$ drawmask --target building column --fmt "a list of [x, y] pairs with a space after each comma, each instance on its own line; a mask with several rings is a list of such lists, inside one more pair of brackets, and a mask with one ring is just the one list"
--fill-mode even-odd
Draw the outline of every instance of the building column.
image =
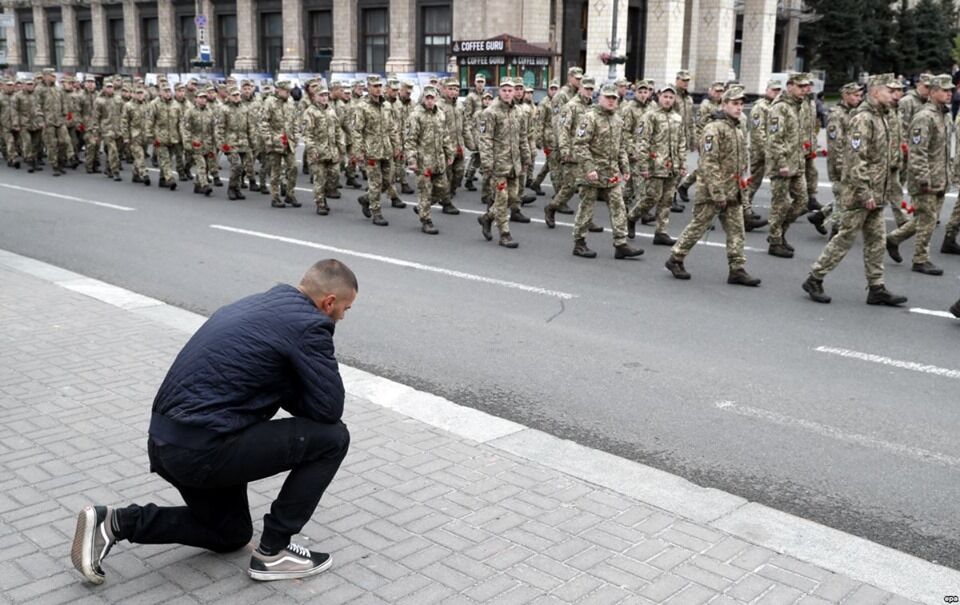
[[14, 21], [14, 27], [5, 29], [7, 46], [6, 52], [8, 65], [15, 70], [23, 61], [21, 57], [20, 30], [15, 8], [11, 5], [7, 4], [3, 10], [3, 13], [12, 17]]
[[333, 10], [333, 22], [338, 25], [334, 28], [334, 49], [330, 68], [331, 72], [354, 72], [357, 68], [357, 38], [359, 26], [357, 4], [354, 0], [335, 0]]
[[683, 68], [682, 62], [684, 41], [683, 36], [685, 5], [684, 0], [651, 0], [648, 4], [645, 63], [643, 73], [648, 78], [653, 78], [658, 86], [674, 83], [677, 71]]
[[74, 71], [79, 65], [79, 52], [78, 23], [75, 5], [69, 4], [61, 4], [61, 17], [63, 22], [64, 32], [64, 47], [63, 69], [72, 68]]
[[[616, 54], [621, 55], [626, 53], [627, 25], [629, 10], [629, 0], [590, 0], [588, 7], [589, 13], [587, 29], [587, 44], [585, 74], [592, 76], [597, 80], [598, 85], [606, 81], [609, 71], [609, 66], [604, 64], [599, 57], [600, 53], [610, 53], [609, 42], [612, 32], [613, 2], [618, 1], [617, 26], [616, 38], [620, 40]], [[625, 64], [618, 64], [616, 68], [617, 78], [622, 78], [625, 72]]]
[[259, 63], [256, 30], [255, 26], [256, 16], [256, 7], [255, 0], [237, 0], [238, 48], [238, 54], [234, 68], [237, 72], [256, 71]]
[[140, 20], [140, 10], [135, 1], [136, 0], [123, 0], [123, 18], [125, 45], [125, 55], [121, 65], [126, 70], [133, 72], [139, 71], [141, 67], [141, 49], [142, 51]]
[[160, 41], [159, 56], [157, 60], [157, 69], [161, 71], [176, 71], [178, 67], [178, 58], [179, 49], [176, 43], [177, 22], [173, 0], [158, 0], [158, 21]]
[[35, 61], [35, 66], [39, 68], [52, 66], [52, 61], [50, 51], [50, 26], [43, 5], [37, 0], [32, 9], [36, 48]]
[[[200, 0], [200, 7], [201, 13], [205, 16], [207, 20], [206, 29], [206, 43], [210, 48], [212, 60], [216, 63], [218, 47], [218, 33], [215, 12], [215, 6], [212, 0]], [[215, 67], [219, 67], [228, 72], [227, 66], [223, 66], [215, 65]]]
[[685, 0], [684, 31], [684, 39], [681, 65], [683, 69], [689, 69], [692, 73], [692, 79], [689, 91], [693, 92], [698, 82], [696, 71], [696, 66], [698, 54], [698, 47], [700, 24], [699, 20], [700, 10], [700, 4], [699, 0]]
[[304, 64], [303, 9], [302, 0], [283, 0], [282, 5], [283, 38], [284, 50], [279, 66], [279, 72], [299, 72], [303, 70]]
[[391, 0], [389, 10], [389, 37], [390, 53], [386, 62], [385, 68], [387, 72], [411, 72], [416, 70], [415, 60], [416, 50], [416, 31], [417, 27], [416, 0]]
[[714, 81], [728, 81], [732, 69], [736, 18], [733, 0], [700, 0], [699, 5], [697, 56], [695, 71], [697, 85], [694, 90], [703, 91]]
[[786, 25], [784, 40], [783, 55], [783, 66], [785, 72], [791, 72], [796, 71], [797, 54], [797, 50], [799, 30], [799, 17], [791, 10], [787, 13], [790, 15]]
[[763, 95], [766, 90], [766, 84], [772, 72], [776, 29], [777, 0], [745, 0], [744, 9], [740, 71], [738, 78], [745, 88], [746, 93]]
[[90, 66], [92, 71], [105, 72], [110, 69], [110, 62], [109, 55], [106, 12], [103, 6], [102, 0], [91, 0], [91, 15], [93, 35], [93, 55]]

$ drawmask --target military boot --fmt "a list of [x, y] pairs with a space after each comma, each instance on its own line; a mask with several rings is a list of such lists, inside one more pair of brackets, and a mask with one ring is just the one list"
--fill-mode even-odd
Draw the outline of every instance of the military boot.
[[734, 285], [741, 285], [753, 287], [759, 286], [762, 281], [758, 278], [753, 277], [742, 268], [731, 269], [728, 276], [727, 283]]
[[286, 208], [286, 206], [283, 201], [278, 198], [272, 198], [271, 201], [271, 207], [276, 208]]
[[171, 180], [167, 183], [167, 187], [170, 191], [174, 191], [177, 189], [178, 185], [177, 181], [175, 180]]
[[213, 185], [217, 187], [222, 187], [223, 183], [219, 175], [213, 178]]
[[39, 170], [36, 160], [31, 160], [27, 163], [29, 164], [28, 171], [28, 173], [33, 173]]
[[165, 178], [161, 175], [158, 180], [158, 187], [161, 188], [165, 188], [169, 185]]
[[935, 265], [929, 261], [922, 263], [914, 263], [912, 266], [912, 271], [933, 276], [941, 276], [943, 273], [943, 269]]
[[470, 178], [466, 180], [465, 185], [466, 190], [471, 191], [476, 191], [477, 189], [475, 185], [474, 184], [474, 178]]
[[781, 258], [793, 258], [794, 253], [784, 245], [783, 240], [772, 240], [768, 239], [769, 246], [768, 251], [769, 255]]
[[362, 187], [355, 177], [347, 177], [346, 181], [346, 185], [350, 187], [355, 189], [359, 189]]
[[228, 188], [227, 193], [228, 200], [235, 200], [239, 199], [236, 192], [234, 188], [230, 187], [232, 188]]
[[808, 198], [807, 207], [808, 211], [812, 212], [814, 211], [818, 211], [822, 209], [822, 205], [818, 201], [815, 195], [809, 195]]
[[460, 215], [460, 210], [451, 202], [442, 205], [441, 211], [443, 214], [454, 215]]
[[405, 180], [401, 182], [401, 193], [405, 194], [410, 195], [414, 194], [415, 192], [407, 183]]
[[596, 252], [588, 248], [585, 239], [576, 239], [572, 253], [575, 256], [586, 258], [594, 258], [598, 255]]
[[750, 232], [754, 230], [768, 225], [768, 220], [755, 215], [749, 215], [744, 217], [744, 227], [746, 232]]
[[541, 183], [533, 182], [529, 187], [530, 190], [534, 191], [537, 196], [546, 196], [545, 192], [541, 189]]
[[151, 184], [151, 180], [149, 176], [145, 176], [143, 177], [142, 178], [142, 183], [148, 188]]
[[[143, 179], [137, 174], [135, 172], [132, 176], [131, 181], [133, 183], [141, 183]], [[54, 168], [55, 172], [57, 171], [56, 167], [55, 169]]]
[[372, 214], [370, 208], [368, 195], [364, 194], [359, 197], [357, 201], [361, 207], [363, 215], [367, 218], [371, 218]]
[[648, 213], [643, 213], [640, 218], [641, 225], [648, 225], [653, 223], [657, 220], [654, 216]]
[[250, 178], [249, 181], [249, 190], [252, 192], [259, 192], [260, 190], [260, 186], [254, 178]]
[[903, 259], [900, 253], [899, 248], [899, 244], [895, 242], [888, 238], [886, 242], [886, 249], [891, 259], [898, 263], [901, 263]]
[[503, 247], [513, 249], [519, 247], [519, 243], [512, 239], [511, 234], [508, 232], [500, 234], [499, 245]]
[[391, 200], [391, 206], [395, 208], [399, 208], [401, 209], [406, 208], [406, 203], [398, 197], [392, 197]]
[[322, 199], [316, 201], [316, 212], [318, 215], [325, 216], [329, 214], [329, 208], [327, 205], [326, 201]]
[[627, 221], [627, 232], [628, 230], [627, 237], [630, 239], [635, 239], [636, 235], [636, 220], [632, 219], [628, 216]]
[[615, 246], [615, 253], [614, 255], [615, 259], [620, 259], [631, 258], [643, 255], [644, 251], [643, 249], [634, 247], [625, 243]]
[[960, 299], [958, 299], [958, 301], [952, 305], [949, 309], [949, 310], [955, 317], [960, 318]]
[[372, 214], [372, 223], [377, 226], [388, 226], [389, 224], [387, 220], [383, 217], [382, 213], [378, 211]]
[[683, 264], [683, 260], [672, 255], [666, 262], [665, 266], [676, 279], [684, 280], [688, 280], [691, 278], [691, 274], [687, 272]]
[[547, 227], [551, 229], [555, 228], [556, 224], [555, 222], [556, 208], [550, 205], [547, 205], [544, 210], [544, 220]]
[[203, 188], [202, 191], [205, 196], [208, 197], [211, 195], [213, 190], [211, 186], [209, 184]]
[[192, 180], [192, 176], [185, 172], [181, 172], [179, 175], [179, 180], [183, 182], [187, 181]]
[[657, 232], [654, 234], [653, 243], [654, 245], [658, 245], [671, 246], [675, 244], [676, 240], [664, 232]]
[[940, 250], [941, 253], [946, 254], [960, 254], [960, 244], [958, 244], [956, 240], [957, 236], [956, 232], [946, 234]]
[[201, 194], [204, 192], [199, 184], [195, 183], [193, 192], [196, 194]]
[[523, 195], [521, 198], [521, 205], [527, 205], [531, 204], [536, 201], [536, 196], [534, 195], [526, 194], [528, 195]]
[[421, 227], [421, 231], [426, 234], [433, 235], [440, 233], [438, 230], [430, 220], [426, 220], [428, 221], [423, 221]]
[[604, 231], [604, 227], [598, 225], [591, 220], [587, 226], [587, 231], [594, 233], [601, 233]]
[[804, 291], [808, 293], [809, 296], [813, 301], [826, 304], [831, 302], [831, 298], [824, 293], [823, 284], [822, 280], [814, 278], [812, 275], [808, 275], [808, 278], [803, 282], [802, 287]]
[[565, 204], [556, 207], [556, 213], [570, 215], [574, 214], [574, 210]]
[[828, 231], [824, 224], [826, 218], [821, 210], [818, 209], [811, 212], [807, 215], [807, 220], [812, 224], [821, 235], [826, 235]]
[[303, 205], [297, 200], [295, 196], [291, 193], [291, 195], [286, 196], [284, 201], [286, 205], [298, 208]]
[[907, 302], [907, 297], [892, 293], [885, 288], [885, 285], [881, 284], [882, 285], [870, 286], [866, 303], [870, 305], [875, 305], [898, 306]]
[[523, 214], [520, 209], [511, 209], [509, 220], [512, 222], [523, 223], [530, 223], [530, 218]]
[[670, 208], [670, 212], [675, 213], [682, 213], [684, 210], [684, 206], [677, 202], [676, 195], [673, 200]]
[[54, 165], [52, 172], [52, 176], [54, 177], [58, 177], [62, 175], [62, 173], [59, 167], [55, 166]]
[[[689, 196], [688, 187], [682, 184], [677, 187], [676, 192], [680, 199], [685, 203], [689, 203], [690, 199]], [[676, 205], [676, 200], [674, 200], [673, 204]], [[680, 211], [682, 212], [682, 206]]]
[[488, 241], [492, 241], [492, 232], [491, 234], [492, 220], [487, 213], [477, 217], [478, 222], [481, 226], [483, 237]]

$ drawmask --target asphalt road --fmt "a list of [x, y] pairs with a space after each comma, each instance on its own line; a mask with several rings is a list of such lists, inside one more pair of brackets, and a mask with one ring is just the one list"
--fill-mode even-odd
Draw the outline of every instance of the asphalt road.
[[[766, 256], [765, 229], [747, 235], [747, 270], [764, 280], [758, 289], [728, 286], [720, 227], [686, 260], [691, 282], [674, 281], [662, 266], [670, 249], [651, 246], [649, 226], [635, 240], [647, 253], [637, 260], [614, 260], [609, 231], [589, 236], [598, 259], [573, 258], [569, 225], [549, 230], [540, 222], [512, 226], [521, 248], [510, 251], [483, 240], [475, 217], [483, 207], [477, 194], [462, 192], [456, 202], [466, 212], [453, 218], [434, 211], [440, 236], [423, 235], [412, 211], [385, 208], [390, 228], [373, 227], [360, 213], [355, 191], [346, 189], [327, 218], [314, 215], [305, 176], [300, 179], [302, 209], [271, 210], [268, 196], [248, 193], [247, 200], [230, 202], [221, 188], [210, 198], [194, 195], [189, 185], [173, 193], [128, 182], [116, 183], [78, 171], [54, 180], [48, 170], [34, 175], [0, 166], [0, 248], [36, 258], [202, 313], [280, 281], [295, 283], [305, 268], [319, 258], [337, 256], [352, 266], [361, 280], [358, 300], [337, 332], [338, 354], [343, 361], [450, 399], [597, 448], [609, 451], [952, 567], [960, 569], [960, 396], [960, 323], [942, 314], [957, 297], [960, 258], [933, 255], [947, 273], [938, 279], [910, 272], [909, 265], [888, 265], [888, 287], [911, 298], [901, 310], [867, 306], [859, 244], [824, 284], [834, 303], [818, 306], [799, 287], [826, 240], [803, 221], [789, 231], [797, 256], [789, 261]], [[672, 214], [670, 232], [677, 237], [689, 214]], [[765, 185], [756, 201], [761, 214], [767, 214], [770, 190]], [[545, 197], [525, 212], [540, 220]], [[605, 207], [598, 206], [598, 223], [609, 225]], [[821, 201], [830, 200], [829, 187], [820, 187]]]

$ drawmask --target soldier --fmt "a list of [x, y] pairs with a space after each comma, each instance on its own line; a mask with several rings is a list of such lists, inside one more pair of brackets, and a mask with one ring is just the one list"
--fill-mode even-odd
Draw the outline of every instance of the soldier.
[[887, 236], [886, 247], [891, 258], [898, 263], [903, 261], [897, 246], [915, 234], [917, 238], [913, 258], [912, 271], [939, 277], [944, 271], [929, 261], [929, 244], [940, 214], [946, 191], [950, 185], [950, 105], [954, 87], [950, 74], [942, 74], [928, 78], [928, 99], [915, 114], [907, 130], [910, 142], [907, 173], [909, 190], [915, 209], [914, 217]]
[[911, 123], [914, 116], [929, 99], [930, 91], [929, 86], [932, 79], [933, 75], [929, 73], [921, 73], [918, 78], [917, 84], [915, 89], [908, 92], [898, 101], [897, 107], [901, 124], [905, 132], [909, 132]]
[[[673, 88], [676, 96], [673, 109], [681, 118], [682, 131], [687, 150], [693, 152], [697, 151], [697, 134], [694, 116], [693, 99], [689, 92], [691, 77], [689, 70], [680, 70], [677, 74]], [[689, 194], [686, 188], [677, 190], [677, 194], [684, 203], [689, 202]], [[682, 212], [683, 208], [674, 199], [671, 203], [671, 212]]]
[[251, 153], [251, 141], [257, 137], [257, 124], [251, 117], [242, 103], [240, 90], [234, 86], [227, 89], [228, 100], [221, 112], [221, 118], [217, 125], [217, 134], [216, 138], [220, 145], [220, 149], [227, 157], [231, 169], [227, 192], [229, 200], [242, 200], [246, 198], [241, 191], [241, 185], [244, 179], [244, 166], [248, 164], [248, 159]]
[[[179, 181], [184, 182], [193, 180], [194, 176], [191, 172], [192, 162], [193, 155], [186, 141], [182, 141], [178, 144], [173, 146], [171, 152], [175, 160]], [[179, 83], [174, 86], [174, 98], [173, 102], [179, 106], [180, 117], [181, 121], [191, 107], [193, 102], [187, 98], [187, 85]]]
[[[219, 124], [222, 120], [222, 114], [225, 107], [226, 86], [216, 86], [211, 84], [206, 87], [208, 102], [208, 110], [212, 112], [214, 117], [214, 123]], [[212, 184], [217, 187], [222, 187], [223, 183], [220, 177], [220, 169], [219, 156], [222, 143], [217, 143], [212, 151], [212, 157], [207, 165], [208, 173], [208, 179], [212, 180]]]
[[318, 215], [328, 215], [329, 209], [326, 199], [330, 173], [337, 174], [339, 170], [340, 159], [346, 152], [345, 138], [336, 112], [329, 104], [329, 90], [325, 85], [321, 84], [314, 88], [311, 94], [313, 102], [307, 109], [304, 116], [304, 133], [305, 155], [312, 176], [316, 211]]
[[[815, 210], [808, 215], [808, 219], [822, 235], [827, 233], [824, 223], [836, 210], [837, 201], [841, 198], [843, 162], [847, 143], [846, 133], [850, 118], [854, 109], [858, 107], [862, 101], [863, 93], [862, 87], [858, 83], [852, 82], [841, 87], [841, 101], [829, 111], [827, 125], [827, 163], [828, 175], [832, 183], [834, 201], [821, 210]], [[833, 223], [835, 230], [838, 221]]]
[[250, 138], [250, 151], [243, 156], [243, 167], [244, 177], [241, 183], [241, 188], [246, 188], [249, 181], [249, 190], [256, 193], [261, 189], [256, 178], [255, 161], [260, 155], [260, 138], [258, 129], [260, 104], [255, 95], [255, 86], [252, 80], [246, 79], [241, 81], [241, 106], [246, 113], [248, 120], [252, 126]]
[[[469, 92], [464, 101], [463, 110], [465, 123], [472, 127], [476, 122], [477, 115], [483, 110], [483, 106], [482, 99], [484, 94], [486, 82], [485, 76], [481, 73], [477, 73], [474, 79], [474, 88]], [[477, 191], [473, 182], [480, 164], [480, 160], [479, 151], [474, 150], [470, 155], [470, 159], [465, 172], [465, 188], [469, 191]]]
[[180, 128], [181, 114], [180, 105], [174, 101], [172, 93], [168, 85], [160, 86], [158, 98], [151, 102], [148, 114], [148, 140], [152, 139], [154, 148], [157, 155], [160, 174], [158, 186], [167, 188], [172, 191], [177, 189], [177, 180], [170, 154], [180, 146], [181, 138]]
[[0, 142], [3, 147], [3, 153], [9, 167], [20, 169], [20, 160], [17, 141], [14, 131], [14, 97], [15, 87], [13, 79], [7, 78], [3, 80], [3, 90], [0, 96], [0, 132], [3, 138]]
[[347, 139], [349, 160], [345, 168], [346, 181], [346, 185], [355, 189], [360, 189], [362, 186], [358, 179], [358, 168], [365, 171], [365, 167], [358, 167], [355, 160], [356, 154], [353, 148], [353, 130], [354, 118], [357, 108], [363, 100], [363, 80], [355, 80], [350, 91], [344, 91], [345, 96], [344, 101], [345, 102], [343, 120], [343, 125]]
[[514, 88], [508, 78], [500, 83], [498, 99], [494, 101], [481, 114], [478, 125], [479, 142], [483, 177], [491, 179], [491, 185], [495, 190], [493, 203], [486, 213], [478, 217], [483, 235], [488, 241], [492, 240], [491, 225], [495, 221], [500, 234], [499, 245], [508, 248], [517, 248], [519, 243], [512, 239], [509, 228], [509, 218], [508, 214], [509, 200], [517, 196], [519, 181], [525, 173], [526, 165], [531, 161], [524, 140], [526, 133], [522, 132], [516, 109], [512, 104]]
[[796, 219], [805, 213], [807, 190], [805, 182], [805, 156], [803, 145], [806, 136], [800, 116], [801, 106], [812, 84], [805, 74], [795, 73], [788, 78], [787, 91], [774, 101], [770, 111], [766, 142], [767, 170], [770, 174], [772, 201], [769, 223], [770, 227], [768, 255], [784, 258], [792, 258], [794, 250], [785, 240], [785, 232]]
[[70, 147], [73, 151], [73, 158], [70, 164], [72, 169], [76, 169], [80, 164], [79, 157], [82, 147], [82, 141], [77, 131], [77, 126], [80, 121], [80, 115], [81, 108], [80, 103], [81, 99], [78, 93], [78, 86], [75, 76], [65, 76], [63, 79], [63, 88], [65, 109], [66, 109], [65, 123], [70, 144]]
[[[555, 228], [555, 213], [562, 213], [577, 189], [578, 168], [573, 150], [573, 135], [580, 118], [592, 106], [595, 81], [591, 76], [573, 76], [580, 82], [575, 96], [560, 108], [560, 114], [556, 122], [557, 145], [562, 165], [558, 175], [554, 174], [554, 185], [557, 189], [553, 199], [544, 209], [545, 221], [548, 228]], [[559, 105], [555, 97], [555, 110]], [[555, 95], [558, 97], [563, 93], [559, 92]]]
[[68, 109], [64, 91], [57, 87], [55, 70], [46, 67], [43, 71], [42, 81], [35, 93], [43, 119], [43, 144], [52, 168], [53, 176], [60, 176], [64, 174], [61, 159], [66, 156], [68, 163], [73, 164], [76, 160], [73, 146], [71, 145], [66, 125]]
[[452, 198], [463, 179], [465, 168], [465, 151], [468, 146], [475, 147], [473, 140], [473, 134], [466, 121], [464, 111], [456, 105], [459, 97], [459, 81], [455, 78], [449, 78], [444, 83], [443, 100], [439, 103], [445, 115], [445, 124], [450, 134], [451, 143], [455, 150], [453, 162], [447, 167], [446, 183], [447, 188], [438, 187], [435, 182], [433, 189], [439, 189], [439, 199], [443, 207], [442, 212], [446, 214], [459, 214], [459, 210], [452, 204]]
[[19, 134], [23, 156], [29, 166], [28, 172], [32, 173], [41, 169], [37, 164], [42, 133], [44, 128], [44, 123], [39, 101], [35, 93], [35, 81], [31, 79], [22, 80], [23, 88], [14, 97], [13, 130]]
[[[940, 252], [944, 254], [960, 254], [960, 245], [957, 241], [957, 236], [960, 231], [960, 199], [954, 203], [953, 209], [945, 227], [945, 236], [941, 247]], [[954, 168], [954, 175], [960, 175], [960, 153], [956, 153]], [[956, 149], [960, 149], [960, 119], [955, 125], [954, 130], [958, 139]]]
[[[560, 154], [555, 163], [556, 170], [552, 172], [551, 180], [554, 188], [554, 195], [552, 199], [556, 200], [565, 182], [564, 169], [569, 168], [575, 172], [575, 168], [564, 163], [563, 153], [559, 150], [561, 134], [561, 130], [567, 130], [569, 135], [569, 124], [562, 124], [563, 110], [568, 102], [578, 97], [583, 77], [583, 70], [578, 67], [570, 67], [567, 73], [567, 84], [559, 89], [557, 93], [553, 98], [552, 105], [554, 136], [557, 147], [554, 152]], [[568, 206], [568, 202], [573, 193], [571, 189], [565, 200], [556, 207], [556, 212], [562, 214], [573, 214], [574, 210]], [[575, 180], [575, 173], [572, 173], [570, 178]], [[592, 89], [590, 92], [592, 101]]]
[[83, 88], [79, 94], [79, 123], [77, 127], [78, 134], [83, 137], [85, 168], [88, 174], [99, 173], [99, 142], [95, 134], [95, 124], [94, 113], [95, 105], [98, 95], [95, 76], [89, 75], [84, 78]]
[[885, 197], [885, 203], [891, 210], [898, 227], [906, 223], [908, 219], [907, 213], [903, 207], [905, 203], [903, 186], [909, 149], [906, 136], [906, 130], [899, 119], [897, 107], [904, 94], [903, 88], [894, 90], [894, 105], [887, 110], [887, 119], [890, 126], [890, 169], [893, 177], [888, 180], [888, 187]]
[[691, 278], [684, 266], [684, 261], [700, 238], [707, 232], [717, 215], [721, 215], [721, 223], [726, 234], [726, 245], [729, 268], [727, 283], [737, 285], [758, 286], [762, 280], [750, 276], [745, 270], [744, 240], [745, 234], [743, 213], [738, 207], [747, 194], [748, 181], [743, 176], [747, 166], [745, 138], [740, 121], [742, 114], [744, 94], [741, 87], [730, 87], [721, 95], [721, 111], [716, 113], [713, 119], [704, 125], [699, 144], [700, 156], [698, 183], [692, 220], [683, 231], [665, 265], [675, 278], [685, 280]]
[[545, 162], [529, 187], [533, 191], [539, 196], [546, 195], [541, 186], [547, 174], [552, 172], [555, 176], [559, 171], [555, 166], [559, 163], [558, 156], [552, 153], [556, 145], [556, 139], [553, 124], [554, 117], [552, 107], [552, 102], [559, 89], [559, 84], [557, 80], [552, 80], [548, 86], [547, 95], [541, 101], [538, 107], [536, 130], [539, 143], [538, 147], [544, 151]]
[[111, 178], [115, 181], [120, 181], [120, 163], [118, 141], [121, 135], [121, 122], [122, 106], [116, 102], [115, 86], [113, 81], [105, 80], [101, 94], [97, 98], [94, 105], [93, 123], [95, 143], [94, 150], [102, 143], [106, 159], [106, 169], [104, 173], [107, 178]]
[[801, 130], [803, 139], [804, 171], [807, 194], [807, 211], [811, 212], [823, 208], [817, 199], [819, 176], [815, 161], [818, 155], [819, 147], [819, 135], [820, 123], [817, 116], [815, 93], [812, 92], [812, 76], [808, 73], [804, 73], [805, 78], [811, 82], [811, 88], [807, 90], [800, 107]]
[[438, 93], [436, 89], [428, 86], [424, 89], [421, 103], [410, 115], [405, 126], [404, 153], [408, 168], [417, 175], [418, 185], [418, 204], [415, 210], [421, 222], [421, 231], [431, 235], [439, 233], [431, 218], [431, 201], [434, 196], [433, 189], [437, 188], [441, 191], [446, 191], [448, 186], [446, 181], [449, 167], [453, 164], [456, 158], [456, 148], [450, 133], [450, 129], [446, 124], [447, 114], [436, 106]]
[[[649, 101], [653, 85], [652, 80], [639, 80], [632, 101], [626, 101], [620, 108], [620, 114], [623, 120], [624, 134], [626, 141], [631, 178], [626, 182], [624, 195], [626, 204], [631, 207], [646, 197], [646, 183], [641, 174], [646, 160], [639, 157], [639, 140], [643, 134], [646, 114], [655, 106]], [[632, 240], [635, 236], [635, 221], [627, 224], [634, 227], [632, 232], [628, 227], [628, 237]]]
[[[382, 216], [380, 198], [385, 180], [389, 184], [389, 161], [400, 159], [399, 134], [392, 121], [391, 111], [384, 103], [382, 95], [383, 82], [379, 75], [370, 75], [367, 80], [368, 96], [359, 102], [354, 111], [352, 128], [354, 163], [366, 166], [368, 179], [368, 193], [358, 199], [365, 217], [372, 218], [373, 225], [386, 226], [390, 223]], [[392, 200], [392, 207], [402, 208], [406, 206], [398, 197]]]
[[760, 187], [766, 172], [766, 140], [769, 123], [769, 117], [771, 105], [781, 92], [782, 86], [779, 80], [770, 80], [767, 84], [764, 97], [757, 100], [751, 108], [748, 123], [750, 124], [749, 137], [750, 173], [748, 180], [748, 191], [743, 197], [744, 227], [747, 232], [767, 225], [768, 221], [753, 211], [753, 199]]
[[130, 151], [133, 158], [133, 169], [132, 182], [150, 185], [150, 179], [146, 169], [144, 147], [148, 140], [147, 134], [148, 124], [147, 107], [145, 103], [146, 93], [144, 88], [140, 87], [133, 93], [133, 98], [124, 105], [121, 117], [121, 134], [124, 144]]
[[598, 104], [580, 116], [572, 144], [580, 175], [581, 199], [574, 221], [573, 235], [574, 241], [573, 255], [588, 258], [596, 258], [596, 253], [588, 248], [585, 239], [589, 224], [593, 224], [594, 205], [598, 200], [607, 203], [611, 221], [616, 260], [642, 255], [644, 251], [627, 244], [625, 209], [621, 181], [630, 179], [628, 154], [622, 121], [617, 111], [618, 95], [617, 88], [611, 84], [601, 88]]
[[276, 83], [274, 94], [268, 97], [264, 103], [258, 127], [260, 136], [266, 156], [266, 161], [270, 175], [271, 206], [275, 208], [284, 208], [288, 205], [294, 207], [302, 206], [293, 195], [297, 176], [295, 160], [295, 151], [297, 144], [295, 106], [289, 99], [290, 89], [290, 81], [283, 80]]
[[[725, 84], [721, 81], [714, 81], [707, 90], [707, 96], [703, 98], [699, 106], [694, 128], [696, 141], [702, 140], [702, 133], [706, 124], [713, 120], [714, 114], [720, 110], [720, 101], [725, 89]], [[677, 190], [680, 197], [684, 202], [689, 201], [688, 188], [697, 182], [697, 169], [693, 169], [686, 177], [681, 180]], [[678, 207], [675, 211], [682, 211], [682, 207]]]
[[[534, 89], [523, 84], [522, 78], [515, 78], [515, 83], [522, 87], [522, 92], [520, 104], [527, 115], [527, 129], [530, 152], [530, 157], [535, 160], [537, 154], [537, 150], [540, 146], [538, 138], [538, 108], [533, 102], [533, 95]], [[530, 162], [524, 181], [524, 186], [532, 190], [534, 166], [534, 161]], [[535, 191], [534, 194], [526, 194], [522, 196], [521, 203], [524, 205], [532, 203], [536, 200]]]
[[189, 148], [193, 158], [193, 165], [196, 172], [195, 179], [194, 193], [209, 197], [212, 191], [208, 178], [210, 165], [214, 160], [214, 150], [217, 144], [216, 135], [216, 118], [212, 110], [207, 106], [209, 93], [205, 90], [196, 90], [194, 98], [194, 106], [187, 110], [181, 121], [181, 138], [185, 148]]
[[[476, 112], [473, 125], [474, 137], [477, 146], [478, 154], [480, 149], [479, 141], [480, 135], [478, 128], [482, 111], [491, 105], [494, 99], [493, 91], [489, 90], [485, 90], [481, 102], [481, 110]], [[488, 206], [492, 205], [493, 199], [491, 180], [481, 175], [481, 201]]]
[[[409, 81], [404, 81], [400, 83], [397, 101], [394, 106], [398, 118], [400, 133], [401, 145], [405, 147], [404, 136], [405, 127], [410, 114], [415, 110], [416, 106], [412, 101], [411, 95], [414, 87], [413, 83]], [[400, 192], [404, 194], [413, 194], [414, 190], [409, 185], [406, 178], [406, 171], [401, 164], [395, 171], [395, 175], [394, 182], [400, 184]], [[472, 122], [467, 122], [465, 118], [464, 124], [472, 130]]]
[[[646, 196], [635, 204], [627, 216], [628, 232], [635, 232], [636, 220], [640, 220], [645, 224], [656, 221], [655, 233], [653, 241], [654, 245], [672, 245], [676, 242], [667, 232], [672, 201], [678, 179], [686, 175], [687, 141], [683, 127], [682, 114], [673, 108], [678, 96], [674, 86], [668, 85], [661, 89], [658, 99], [658, 108], [646, 114], [642, 133], [637, 142], [637, 157], [643, 166], [640, 175], [646, 182]], [[647, 213], [654, 208], [654, 217], [649, 217]]]
[[811, 269], [810, 274], [802, 286], [813, 301], [829, 304], [831, 298], [824, 293], [822, 279], [839, 264], [853, 245], [858, 231], [863, 233], [864, 265], [869, 288], [866, 304], [896, 306], [907, 302], [906, 297], [894, 294], [885, 289], [883, 260], [885, 243], [885, 232], [883, 214], [883, 200], [890, 176], [889, 163], [889, 127], [885, 112], [894, 105], [894, 90], [902, 86], [892, 73], [872, 76], [868, 86], [868, 97], [851, 119], [849, 125], [849, 145], [845, 158], [841, 204], [843, 208], [838, 235], [830, 240]]

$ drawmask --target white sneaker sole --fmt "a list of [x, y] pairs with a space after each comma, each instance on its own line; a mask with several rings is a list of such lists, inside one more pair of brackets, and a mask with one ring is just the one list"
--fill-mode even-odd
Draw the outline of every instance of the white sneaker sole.
[[93, 566], [93, 544], [96, 527], [96, 513], [92, 507], [87, 507], [78, 514], [76, 529], [71, 550], [71, 560], [75, 568], [90, 582], [96, 584], [102, 584], [105, 580], [104, 576], [96, 571]]
[[258, 571], [248, 568], [248, 573], [253, 580], [264, 581], [285, 580], [302, 578], [318, 574], [327, 569], [332, 565], [332, 555], [321, 564], [306, 571], [292, 571], [280, 572]]

